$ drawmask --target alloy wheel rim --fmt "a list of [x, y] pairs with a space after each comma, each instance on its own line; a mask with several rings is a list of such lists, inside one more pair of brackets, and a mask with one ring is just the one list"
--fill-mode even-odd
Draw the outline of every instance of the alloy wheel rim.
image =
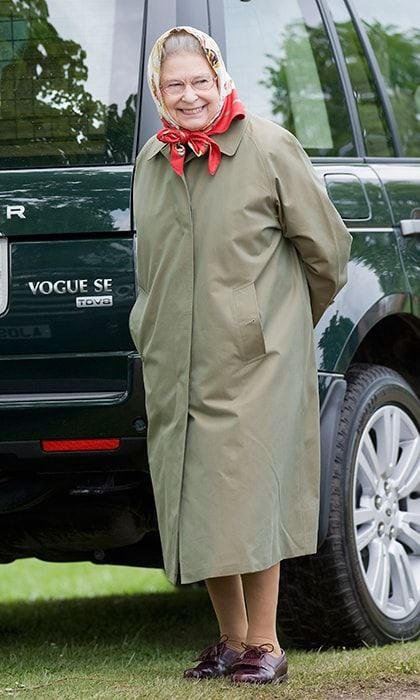
[[396, 620], [401, 620], [411, 614], [420, 603], [420, 442], [419, 431], [411, 417], [400, 406], [386, 405], [377, 410], [371, 417], [363, 432], [357, 452], [353, 489], [353, 527], [358, 557], [365, 584], [374, 603], [386, 617]]

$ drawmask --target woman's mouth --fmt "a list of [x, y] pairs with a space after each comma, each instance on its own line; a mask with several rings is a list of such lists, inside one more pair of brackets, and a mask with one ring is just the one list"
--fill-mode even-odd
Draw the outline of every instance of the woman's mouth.
[[188, 109], [182, 108], [180, 110], [184, 115], [189, 116], [194, 116], [200, 114], [201, 114], [204, 109], [205, 105], [202, 106]]

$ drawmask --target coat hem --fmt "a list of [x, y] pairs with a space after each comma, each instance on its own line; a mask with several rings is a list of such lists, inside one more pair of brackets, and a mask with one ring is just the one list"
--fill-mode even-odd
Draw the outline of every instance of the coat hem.
[[173, 577], [168, 576], [169, 580], [175, 585], [180, 583], [181, 585], [186, 584], [190, 584], [202, 581], [208, 578], [214, 578], [224, 576], [239, 575], [258, 572], [269, 568], [282, 561], [293, 558], [315, 554], [317, 550], [316, 544], [300, 551], [284, 554], [280, 556], [272, 558], [265, 563], [248, 567], [233, 565], [219, 567], [208, 572], [203, 571], [199, 573], [189, 573], [181, 572], [176, 579]]

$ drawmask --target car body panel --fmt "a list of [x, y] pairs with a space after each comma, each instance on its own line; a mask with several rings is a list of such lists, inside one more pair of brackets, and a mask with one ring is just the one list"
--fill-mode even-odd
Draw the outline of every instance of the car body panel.
[[[18, 237], [58, 236], [90, 233], [100, 235], [110, 232], [127, 232], [131, 231], [130, 212], [130, 190], [132, 170], [131, 166], [39, 169], [0, 171], [0, 231], [10, 238]], [[24, 206], [23, 218], [18, 212], [14, 213], [9, 208]]]
[[420, 319], [420, 232], [409, 235], [402, 235], [400, 224], [401, 220], [420, 220], [420, 160], [410, 162], [401, 162], [397, 165], [390, 163], [372, 163], [371, 167], [375, 170], [382, 182], [390, 202], [393, 214], [393, 222], [397, 232], [402, 263], [408, 280], [409, 289], [412, 296], [412, 314]]
[[[383, 314], [386, 298], [398, 296], [398, 312], [404, 304], [400, 301], [409, 295], [409, 286], [401, 260], [396, 233], [394, 229], [392, 214], [384, 188], [379, 178], [369, 164], [316, 164], [319, 175], [327, 180], [327, 188], [338, 211], [343, 214], [351, 207], [353, 219], [344, 219], [353, 237], [351, 259], [348, 266], [348, 283], [327, 310], [316, 328], [318, 367], [324, 371], [345, 372], [354, 350], [354, 340], [358, 343]], [[349, 199], [343, 186], [343, 177], [349, 178], [354, 185]], [[395, 313], [395, 304], [388, 304], [390, 313]], [[371, 312], [376, 309], [377, 315]]]

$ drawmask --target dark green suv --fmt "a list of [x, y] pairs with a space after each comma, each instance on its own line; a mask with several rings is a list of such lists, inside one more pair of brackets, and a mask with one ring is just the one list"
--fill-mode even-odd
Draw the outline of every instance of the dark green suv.
[[420, 630], [420, 278], [420, 5], [412, 0], [171, 0], [0, 0], [0, 562], [31, 556], [52, 561], [85, 561], [161, 567], [162, 560], [146, 452], [147, 427], [140, 362], [128, 332], [128, 315], [135, 299], [134, 234], [130, 203], [133, 166], [138, 149], [159, 126], [145, 80], [144, 59], [157, 36], [175, 23], [197, 26], [212, 34], [222, 47], [240, 95], [250, 110], [275, 121], [297, 134], [354, 238], [348, 283], [317, 326], [322, 452], [322, 475], [318, 554], [284, 562], [279, 620], [293, 641], [309, 646], [382, 642], [416, 637]]

